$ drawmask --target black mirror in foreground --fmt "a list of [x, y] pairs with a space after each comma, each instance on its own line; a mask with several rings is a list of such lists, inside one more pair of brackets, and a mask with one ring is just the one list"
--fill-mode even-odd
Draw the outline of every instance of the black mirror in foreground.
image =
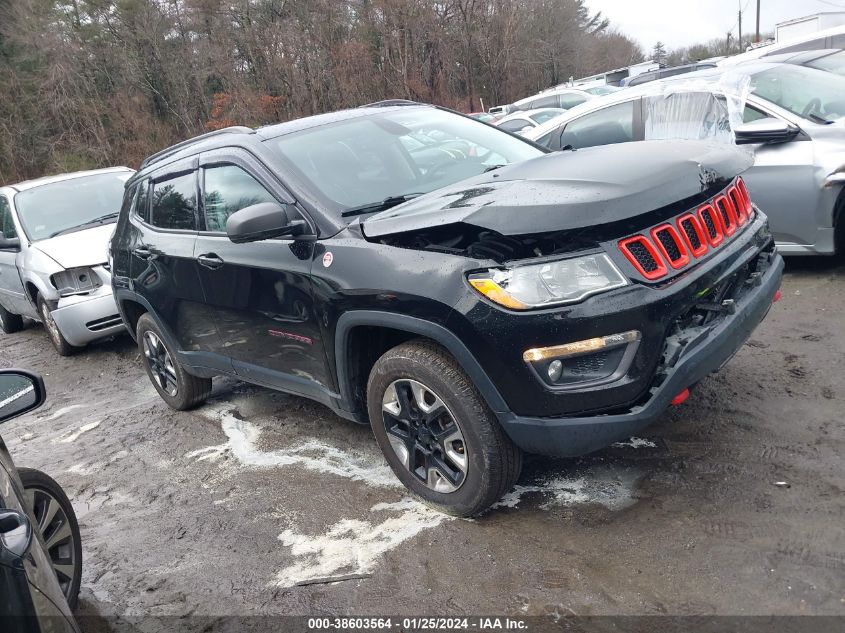
[[766, 117], [737, 126], [733, 129], [736, 144], [782, 143], [792, 140], [799, 132], [798, 128], [784, 121], [770, 117]]
[[20, 251], [20, 238], [7, 238], [1, 235], [0, 236], [0, 250], [11, 251]]
[[43, 380], [38, 374], [16, 369], [5, 369], [0, 371], [0, 423], [40, 407], [46, 399], [46, 392]]
[[229, 217], [226, 224], [227, 235], [233, 243], [245, 243], [286, 236], [298, 237], [307, 234], [309, 230], [308, 224], [302, 219], [292, 219], [288, 212], [288, 207], [274, 202], [266, 202], [249, 206], [236, 212]]
[[7, 509], [0, 509], [0, 561], [6, 558], [5, 554], [9, 553], [12, 557], [20, 559], [24, 557], [32, 544], [32, 527], [26, 515], [18, 511]]

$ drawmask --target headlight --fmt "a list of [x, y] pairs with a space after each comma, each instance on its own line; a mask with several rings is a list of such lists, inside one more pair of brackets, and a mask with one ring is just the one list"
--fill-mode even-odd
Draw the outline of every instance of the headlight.
[[55, 274], [51, 277], [51, 281], [62, 297], [78, 294], [83, 294], [93, 291], [102, 286], [102, 281], [91, 267], [81, 267], [66, 270]]
[[503, 269], [491, 269], [470, 275], [469, 282], [476, 290], [494, 302], [511, 309], [523, 310], [577, 302], [595, 294], [627, 285], [628, 281], [605, 253], [579, 257]]

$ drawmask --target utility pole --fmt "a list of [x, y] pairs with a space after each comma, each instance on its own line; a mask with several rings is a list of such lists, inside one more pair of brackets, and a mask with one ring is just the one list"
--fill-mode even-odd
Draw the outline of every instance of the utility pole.
[[757, 0], [756, 28], [755, 42], [758, 43], [760, 42], [760, 0]]
[[741, 6], [738, 13], [738, 44], [739, 52], [742, 53], [743, 51], [742, 27], [742, 11]]

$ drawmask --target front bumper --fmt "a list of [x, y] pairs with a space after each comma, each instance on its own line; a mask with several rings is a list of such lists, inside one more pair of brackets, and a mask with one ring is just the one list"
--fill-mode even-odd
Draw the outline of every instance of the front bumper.
[[593, 415], [586, 417], [565, 417], [553, 418], [520, 416], [507, 412], [498, 415], [508, 435], [519, 447], [528, 452], [560, 456], [575, 456], [591, 452], [619, 440], [626, 439], [661, 416], [677, 394], [722, 367], [732, 357], [767, 314], [781, 281], [784, 264], [780, 255], [772, 253], [769, 266], [757, 286], [737, 298], [734, 313], [726, 315], [698, 335], [688, 343], [672, 366], [665, 369], [662, 382], [651, 389], [643, 402], [623, 413]]
[[125, 332], [125, 327], [116, 305], [110, 286], [103, 285], [96, 293], [88, 295], [78, 295], [60, 299], [58, 306], [52, 313], [53, 318], [62, 334], [69, 343], [76, 346], [82, 346], [92, 341]]

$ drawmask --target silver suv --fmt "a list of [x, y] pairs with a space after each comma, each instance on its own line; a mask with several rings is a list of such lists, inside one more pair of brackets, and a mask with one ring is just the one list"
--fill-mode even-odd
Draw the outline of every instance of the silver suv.
[[65, 356], [92, 341], [122, 332], [124, 327], [112, 296], [110, 267], [107, 262], [107, 245], [122, 202], [125, 181], [134, 173], [130, 168], [120, 167], [49, 177], [0, 188], [0, 326], [5, 333], [13, 333], [23, 328], [23, 316], [42, 322], [58, 354]]

